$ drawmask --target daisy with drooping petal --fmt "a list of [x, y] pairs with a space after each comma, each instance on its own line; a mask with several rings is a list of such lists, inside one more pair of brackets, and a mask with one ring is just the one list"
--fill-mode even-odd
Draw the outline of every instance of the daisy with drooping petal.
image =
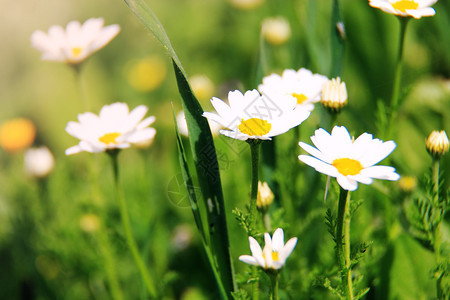
[[322, 128], [315, 131], [315, 135], [310, 138], [317, 148], [311, 146], [302, 142], [299, 143], [300, 147], [313, 156], [303, 155], [299, 155], [299, 160], [312, 167], [317, 171], [336, 178], [340, 186], [344, 189], [350, 191], [356, 190], [359, 182], [366, 184], [371, 184], [374, 179], [382, 179], [396, 181], [401, 177], [395, 172], [395, 168], [388, 166], [374, 166], [379, 162], [385, 158], [395, 149], [396, 145], [393, 141], [384, 142], [378, 139], [374, 139], [371, 134], [364, 133], [354, 140], [344, 126], [335, 126], [330, 134]]
[[31, 37], [32, 46], [42, 52], [41, 60], [45, 60], [62, 62], [74, 65], [81, 63], [92, 54], [102, 48], [112, 40], [120, 32], [120, 26], [115, 24], [104, 27], [104, 20], [101, 18], [90, 18], [82, 25], [77, 21], [72, 21], [67, 25], [65, 30], [62, 26], [54, 25], [48, 30], [48, 34], [38, 30], [33, 33]]
[[431, 16], [435, 15], [435, 10], [430, 7], [438, 1], [436, 0], [369, 0], [369, 5], [373, 7], [378, 8], [388, 13], [396, 15], [402, 17], [412, 17], [416, 19], [420, 19], [422, 17]]
[[84, 151], [95, 153], [102, 152], [108, 150], [128, 148], [133, 144], [145, 143], [154, 138], [156, 131], [154, 128], [149, 127], [155, 120], [154, 116], [143, 119], [148, 109], [145, 105], [141, 105], [129, 112], [128, 104], [122, 103], [116, 103], [109, 105], [105, 105], [101, 110], [99, 115], [88, 112], [78, 115], [79, 122], [69, 122], [66, 127], [66, 131], [71, 135], [81, 140], [78, 145], [72, 147], [66, 150], [66, 156]]
[[310, 112], [296, 106], [295, 98], [283, 95], [278, 95], [277, 98], [272, 99], [260, 94], [257, 90], [248, 91], [243, 94], [238, 90], [229, 92], [228, 97], [229, 105], [217, 98], [213, 97], [210, 101], [218, 114], [207, 112], [203, 113], [203, 116], [218, 123], [229, 130], [221, 130], [220, 133], [229, 137], [240, 140], [256, 139], [263, 140], [271, 140], [271, 137], [279, 135], [300, 124], [309, 117]]
[[279, 95], [283, 95], [293, 97], [298, 105], [311, 112], [314, 108], [313, 103], [320, 101], [320, 96], [323, 86], [327, 81], [328, 77], [318, 74], [313, 74], [309, 69], [302, 68], [297, 71], [290, 69], [284, 70], [281, 76], [277, 74], [272, 74], [263, 78], [263, 82], [258, 86], [258, 90], [264, 95], [275, 101]]
[[262, 249], [258, 242], [253, 237], [249, 237], [250, 249], [253, 255], [240, 255], [239, 260], [245, 263], [261, 267], [266, 270], [270, 269], [277, 270], [281, 269], [285, 264], [286, 260], [295, 248], [298, 240], [296, 237], [292, 238], [284, 245], [284, 234], [283, 229], [279, 228], [275, 230], [272, 239], [268, 233], [264, 233], [265, 243], [264, 249]]

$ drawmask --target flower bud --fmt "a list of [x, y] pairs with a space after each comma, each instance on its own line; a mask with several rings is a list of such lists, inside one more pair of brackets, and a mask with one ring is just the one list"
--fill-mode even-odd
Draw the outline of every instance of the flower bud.
[[442, 131], [434, 131], [431, 133], [426, 141], [426, 147], [431, 156], [438, 159], [443, 155], [449, 151], [449, 140], [447, 136], [445, 131], [441, 130]]
[[263, 210], [267, 209], [273, 202], [274, 198], [274, 195], [267, 183], [267, 182], [262, 183], [260, 180], [258, 183], [258, 191], [256, 204], [258, 209]]
[[330, 80], [325, 83], [322, 89], [321, 103], [324, 107], [332, 112], [340, 112], [342, 108], [346, 106], [348, 102], [348, 98], [347, 93], [345, 82], [341, 82], [340, 76]]

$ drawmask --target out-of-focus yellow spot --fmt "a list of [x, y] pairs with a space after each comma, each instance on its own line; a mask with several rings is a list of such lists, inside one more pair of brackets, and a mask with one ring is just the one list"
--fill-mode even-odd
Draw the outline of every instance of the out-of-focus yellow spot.
[[207, 76], [201, 75], [195, 75], [191, 77], [190, 76], [189, 81], [192, 89], [194, 93], [199, 100], [209, 100], [213, 96], [215, 91], [215, 87], [213, 83]]
[[99, 141], [107, 145], [111, 144], [117, 144], [116, 138], [120, 136], [120, 133], [116, 133], [117, 132], [113, 133], [107, 133], [101, 137], [100, 136]]
[[262, 34], [266, 41], [271, 44], [276, 46], [281, 45], [285, 43], [290, 39], [291, 35], [291, 30], [289, 22], [285, 18], [281, 17], [274, 18], [268, 18], [263, 21], [262, 26]]
[[128, 83], [135, 89], [142, 92], [146, 92], [154, 90], [160, 86], [164, 80], [167, 73], [167, 69], [166, 65], [162, 59], [158, 56], [151, 56], [144, 59], [138, 61], [132, 65], [128, 71], [127, 76]]
[[36, 134], [36, 129], [34, 125], [30, 120], [23, 118], [17, 118], [4, 122], [0, 128], [0, 146], [4, 149], [9, 152], [17, 152], [31, 146], [34, 141]]
[[257, 118], [251, 118], [249, 119], [244, 121], [242, 118], [241, 123], [238, 127], [239, 130], [243, 133], [250, 136], [262, 136], [270, 132], [271, 128], [272, 125], [265, 120], [264, 120]]
[[100, 220], [98, 216], [94, 214], [86, 214], [81, 217], [79, 222], [80, 228], [84, 231], [88, 233], [92, 233], [97, 231], [100, 227]]
[[418, 8], [419, 4], [412, 0], [403, 0], [393, 3], [392, 5], [394, 8], [395, 9], [400, 11], [404, 13], [407, 11], [405, 10], [414, 10]]
[[406, 193], [409, 193], [415, 190], [417, 186], [417, 180], [415, 177], [409, 176], [403, 176], [399, 179], [398, 184], [399, 186], [402, 191]]
[[229, 0], [230, 4], [236, 8], [243, 10], [250, 10], [259, 6], [265, 1], [263, 0]]

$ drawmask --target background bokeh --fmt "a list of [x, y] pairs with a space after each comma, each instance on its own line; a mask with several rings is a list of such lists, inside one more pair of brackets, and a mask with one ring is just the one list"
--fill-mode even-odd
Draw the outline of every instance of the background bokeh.
[[[110, 299], [106, 268], [113, 266], [126, 299], [145, 299], [145, 293], [123, 238], [108, 156], [84, 153], [66, 158], [64, 150], [78, 142], [64, 131], [66, 124], [85, 111], [98, 112], [103, 105], [119, 101], [128, 103], [131, 109], [143, 103], [149, 107], [149, 115], [155, 115], [157, 134], [152, 147], [145, 149], [129, 149], [120, 154], [120, 160], [124, 193], [130, 208], [133, 232], [159, 286], [164, 288], [167, 299], [215, 299], [215, 284], [200, 242], [185, 193], [178, 165], [172, 106], [178, 111], [181, 107], [170, 60], [159, 43], [131, 12], [123, 1], [0, 0], [2, 25], [0, 31], [0, 122], [23, 116], [33, 121], [37, 129], [35, 144], [49, 147], [57, 161], [54, 171], [45, 180], [35, 180], [24, 173], [23, 152], [13, 153], [0, 149], [0, 299]], [[375, 241], [360, 266], [364, 284], [372, 288], [367, 299], [426, 299], [436, 294], [429, 273], [434, 261], [428, 246], [414, 239], [404, 215], [406, 201], [424, 193], [423, 184], [432, 162], [425, 149], [425, 139], [432, 130], [450, 130], [450, 2], [441, 0], [435, 6], [437, 16], [410, 21], [407, 34], [404, 55], [403, 94], [396, 128], [398, 145], [390, 161], [402, 176], [411, 176], [419, 183], [406, 195], [396, 183], [377, 183], [369, 187], [362, 185], [354, 197], [365, 201], [353, 219], [355, 242]], [[204, 110], [212, 110], [209, 100], [213, 95], [226, 100], [227, 91], [257, 88], [261, 45], [265, 50], [268, 73], [304, 67], [328, 76], [330, 68], [331, 1], [299, 0], [263, 1], [254, 8], [244, 9], [224, 0], [148, 0], [149, 4], [162, 22], [189, 77], [198, 80], [191, 82]], [[273, 211], [273, 224], [283, 226], [287, 237], [298, 236], [299, 243], [288, 263], [281, 285], [283, 299], [315, 298], [320, 299], [334, 298], [327, 290], [317, 284], [318, 275], [331, 272], [334, 261], [333, 244], [323, 220], [327, 206], [335, 209], [337, 188], [333, 185], [327, 202], [323, 202], [323, 189], [326, 178], [301, 164], [295, 156], [301, 153], [293, 134], [289, 133], [276, 138], [278, 168], [271, 181], [276, 183], [277, 196]], [[378, 136], [377, 100], [388, 104], [392, 88], [398, 33], [398, 22], [395, 17], [370, 7], [366, 1], [341, 0], [341, 11], [346, 30], [345, 56], [341, 76], [346, 83], [349, 95], [349, 105], [338, 118], [338, 123], [347, 127], [355, 136], [368, 132]], [[114, 40], [84, 63], [79, 78], [69, 66], [40, 60], [40, 53], [30, 46], [30, 35], [37, 29], [45, 31], [54, 24], [65, 26], [71, 20], [83, 21], [92, 17], [104, 17], [106, 25], [119, 24], [122, 30]], [[244, 210], [249, 198], [250, 184], [250, 164], [247, 146], [220, 136], [216, 139], [232, 244], [231, 250], [239, 280], [245, 277], [247, 266], [238, 261], [238, 255], [249, 253], [247, 237], [231, 213], [234, 206]], [[284, 16], [291, 25], [291, 37], [285, 44], [273, 46], [260, 40], [261, 23], [265, 17]], [[319, 106], [299, 130], [299, 138], [306, 143], [317, 127], [329, 128], [329, 116]], [[446, 172], [444, 188], [449, 186], [450, 159], [448, 154], [442, 161], [441, 169]], [[449, 229], [447, 221], [443, 227], [443, 237], [448, 241]]]

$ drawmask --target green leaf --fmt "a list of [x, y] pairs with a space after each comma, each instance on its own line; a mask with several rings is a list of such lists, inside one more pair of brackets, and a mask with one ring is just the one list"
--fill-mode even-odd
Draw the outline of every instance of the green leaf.
[[192, 91], [188, 82], [186, 74], [179, 60], [161, 23], [151, 9], [141, 0], [124, 0], [129, 7], [141, 20], [144, 24], [155, 36], [161, 43], [171, 57], [186, 119], [189, 133], [189, 139], [191, 147], [198, 180], [202, 194], [202, 198], [203, 204], [206, 209], [208, 227], [203, 229], [208, 231], [208, 246], [214, 258], [215, 263], [212, 267], [220, 276], [219, 288], [225, 290], [227, 295], [226, 297], [231, 299], [231, 292], [235, 290], [235, 286], [233, 268], [230, 254], [228, 234], [226, 220], [226, 214], [216, 152], [211, 132], [207, 120], [202, 116], [203, 110]]
[[338, 0], [334, 0], [333, 5], [332, 17], [331, 22], [331, 54], [332, 56], [330, 77], [336, 77], [340, 75], [342, 67], [342, 63], [344, 55], [344, 49], [345, 31], [344, 24], [341, 19], [340, 14], [339, 8], [339, 4]]

